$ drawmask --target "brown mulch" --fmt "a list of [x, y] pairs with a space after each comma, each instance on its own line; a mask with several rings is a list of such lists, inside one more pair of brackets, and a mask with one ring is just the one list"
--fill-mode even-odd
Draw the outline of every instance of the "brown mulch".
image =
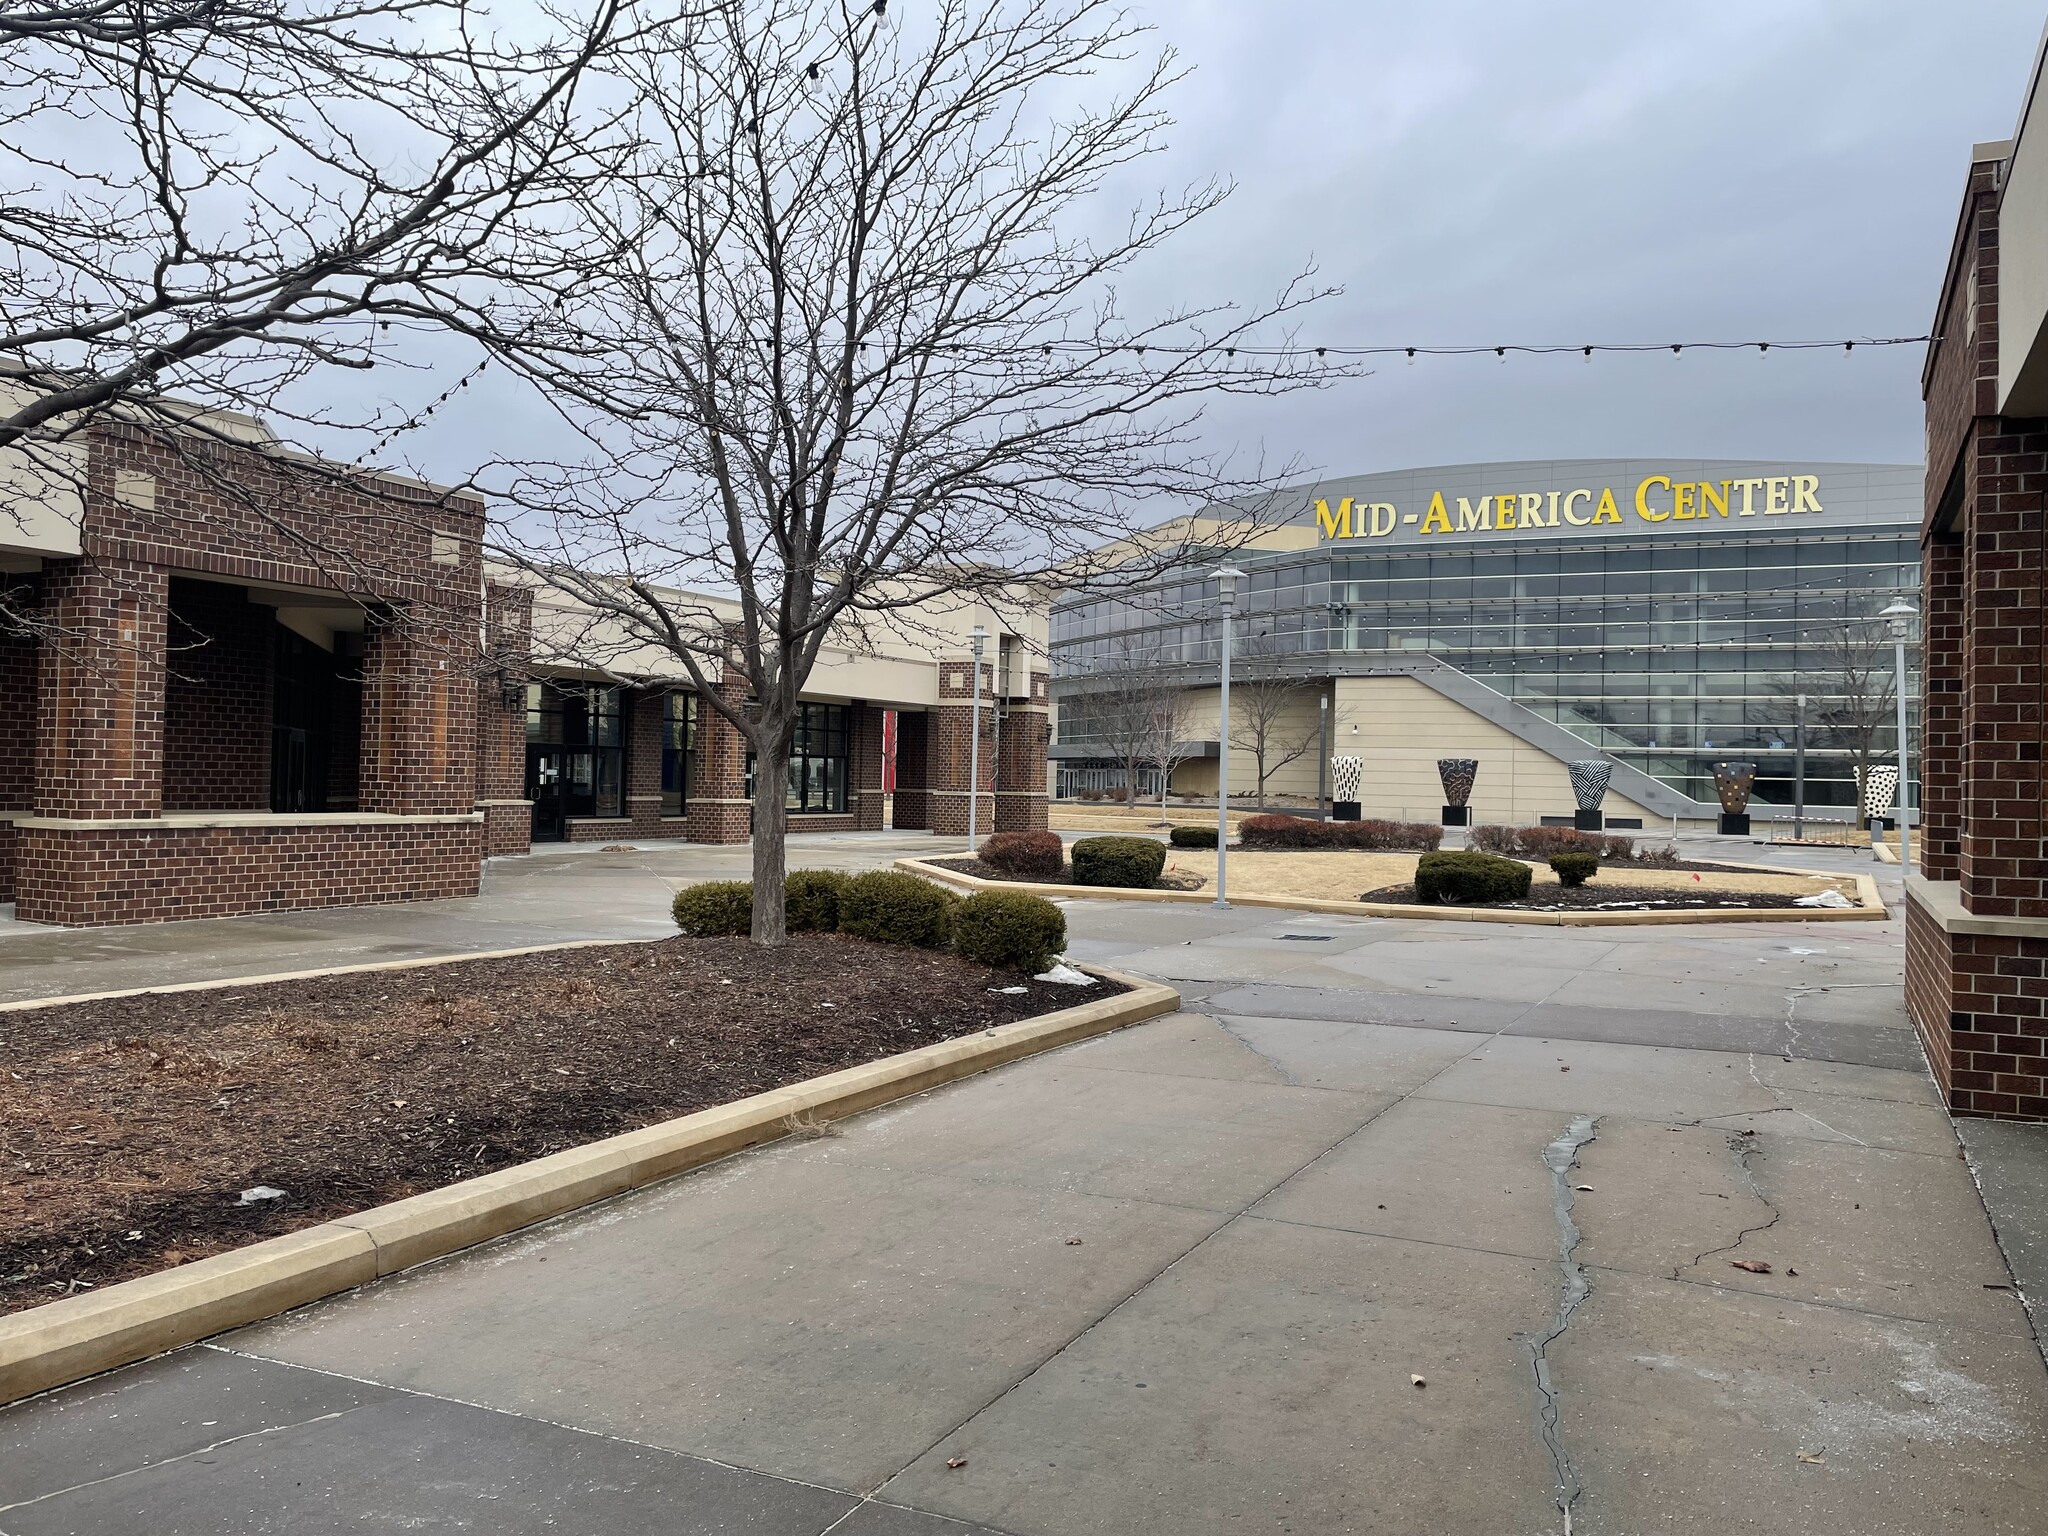
[[[930, 859], [922, 861], [938, 867], [970, 875], [984, 880], [1026, 884], [1076, 884], [1070, 863], [1063, 863], [1059, 874], [1050, 876], [1020, 875], [989, 864], [977, 857], [964, 855], [950, 858]], [[1185, 891], [1200, 890], [1204, 884], [1200, 878], [1179, 876], [1169, 871], [1163, 874], [1150, 889]], [[1199, 853], [1212, 850], [1173, 850], [1178, 853]]]
[[[1794, 909], [1796, 893], [1708, 890], [1696, 895], [1675, 892], [1667, 886], [1633, 886], [1596, 879], [1576, 888], [1552, 884], [1533, 885], [1528, 899], [1494, 903], [1442, 903], [1446, 906], [1539, 911], [1582, 910], [1623, 910], [1700, 911], [1730, 908], [1763, 909]], [[1362, 902], [1419, 904], [1413, 882], [1371, 890], [1359, 898]], [[1714, 869], [1712, 865], [1682, 865], [1663, 868]]]
[[[160, 1269], [814, 1076], [1121, 991], [1038, 983], [952, 956], [825, 935], [796, 935], [786, 949], [764, 952], [743, 939], [672, 939], [246, 987], [141, 996], [0, 1014], [0, 1314]], [[243, 1207], [238, 1193], [265, 1184], [285, 1196]]]

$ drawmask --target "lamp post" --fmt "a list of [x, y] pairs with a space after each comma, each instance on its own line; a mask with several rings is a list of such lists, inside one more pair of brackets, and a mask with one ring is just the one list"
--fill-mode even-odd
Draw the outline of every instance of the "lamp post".
[[1803, 827], [1805, 803], [1806, 729], [1806, 713], [1807, 695], [1801, 693], [1796, 696], [1795, 745], [1795, 841], [1803, 841]]
[[1245, 573], [1231, 566], [1226, 566], [1213, 573], [1218, 583], [1221, 618], [1221, 649], [1219, 723], [1217, 894], [1212, 906], [1217, 910], [1229, 910], [1226, 885], [1227, 871], [1230, 729], [1230, 665], [1232, 642], [1232, 622], [1238, 584]]
[[970, 632], [969, 639], [973, 659], [972, 670], [972, 691], [967, 835], [970, 853], [974, 852], [977, 836], [977, 818], [979, 791], [979, 721], [981, 664], [988, 635], [978, 622]]
[[1908, 824], [1910, 805], [1910, 780], [1908, 774], [1907, 686], [1906, 649], [1913, 621], [1918, 615], [1918, 610], [1909, 599], [1901, 595], [1877, 616], [1889, 622], [1895, 653], [1895, 677], [1898, 783], [1898, 817], [1901, 844], [1900, 861], [1902, 870], [1911, 868], [1910, 832]]
[[1327, 778], [1330, 754], [1329, 711], [1329, 694], [1326, 690], [1318, 696], [1319, 714], [1318, 821], [1328, 820]]

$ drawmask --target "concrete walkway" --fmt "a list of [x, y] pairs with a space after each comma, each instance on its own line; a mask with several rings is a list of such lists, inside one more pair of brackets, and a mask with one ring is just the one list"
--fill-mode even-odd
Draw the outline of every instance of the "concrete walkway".
[[1236, 1531], [1549, 1533], [2022, 1533], [2048, 1528], [2048, 1368], [1900, 1006], [1898, 924], [1528, 930], [1080, 902], [1069, 909], [1077, 954], [1179, 981], [1188, 1012], [972, 1080], [0, 1414], [0, 1533], [352, 1532], [367, 1529], [959, 1536]]

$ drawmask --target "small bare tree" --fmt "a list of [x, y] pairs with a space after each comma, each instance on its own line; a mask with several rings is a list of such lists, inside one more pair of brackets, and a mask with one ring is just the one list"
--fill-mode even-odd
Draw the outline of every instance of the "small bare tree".
[[1808, 720], [1820, 745], [1846, 754], [1859, 802], [1871, 767], [1879, 762], [1896, 733], [1896, 681], [1892, 643], [1885, 626], [1866, 617], [1845, 614], [1820, 621], [1800, 633], [1799, 647], [1812, 663], [1796, 677], [1774, 683], [1774, 691], [1787, 697], [1804, 692], [1809, 698]]
[[1229, 745], [1248, 751], [1254, 758], [1256, 784], [1255, 805], [1262, 812], [1266, 807], [1267, 784], [1271, 776], [1317, 749], [1321, 729], [1312, 715], [1304, 725], [1298, 709], [1305, 698], [1312, 698], [1312, 690], [1299, 679], [1285, 675], [1282, 653], [1271, 633], [1251, 637], [1242, 648], [1242, 677], [1235, 674], [1238, 663], [1234, 658]]
[[[1159, 147], [1175, 64], [1162, 54], [1115, 100], [1087, 82], [1133, 59], [1143, 33], [1107, 0], [934, 0], [910, 20], [880, 2], [760, 0], [646, 32], [618, 57], [615, 88], [630, 94], [643, 145], [623, 174], [545, 220], [527, 221], [513, 247], [542, 292], [511, 354], [590, 438], [587, 463], [527, 466], [507, 490], [535, 513], [505, 538], [504, 555], [603, 616], [622, 643], [669, 654], [755, 751], [753, 938], [783, 944], [785, 777], [800, 696], [827, 635], [910, 623], [927, 604], [981, 601], [1036, 580], [1083, 586], [1119, 569], [1128, 583], [1187, 559], [1195, 527], [1141, 536], [1142, 517], [1232, 499], [1255, 527], [1279, 478], [1202, 453], [1192, 430], [1203, 400], [1223, 392], [1271, 393], [1336, 377], [1313, 359], [1254, 358], [1242, 343], [1312, 297], [1295, 283], [1264, 307], [1177, 311], [1136, 323], [1119, 313], [1113, 277], [1222, 201], [1215, 184], [1157, 198], [1099, 241], [1078, 234], [1077, 203]], [[579, 287], [565, 305], [557, 275], [573, 268]]]

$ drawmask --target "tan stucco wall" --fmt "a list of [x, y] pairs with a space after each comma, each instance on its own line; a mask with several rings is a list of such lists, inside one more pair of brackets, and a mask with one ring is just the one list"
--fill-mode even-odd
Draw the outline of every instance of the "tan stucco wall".
[[[1479, 769], [1471, 801], [1475, 822], [1530, 825], [1544, 815], [1570, 815], [1576, 807], [1565, 763], [1410, 677], [1394, 676], [1335, 679], [1333, 754], [1353, 754], [1366, 760], [1361, 799], [1364, 815], [1431, 821], [1441, 814], [1442, 790], [1436, 767], [1438, 757], [1476, 757]], [[1642, 817], [1646, 827], [1660, 825], [1660, 817], [1612, 790], [1602, 804], [1609, 816]]]
[[[1544, 816], [1569, 816], [1576, 808], [1565, 763], [1408, 676], [1337, 678], [1332, 683], [1331, 753], [1358, 755], [1366, 761], [1360, 799], [1365, 816], [1433, 822], [1441, 815], [1442, 791], [1435, 761], [1452, 756], [1476, 757], [1480, 766], [1471, 802], [1475, 822], [1532, 825]], [[1317, 792], [1317, 751], [1312, 750], [1268, 780], [1268, 793], [1313, 798]], [[1211, 688], [1190, 691], [1186, 735], [1194, 740], [1216, 737], [1218, 693]], [[1172, 780], [1175, 792], [1196, 795], [1216, 793], [1216, 765], [1213, 759], [1183, 763]], [[1604, 815], [1642, 818], [1646, 828], [1667, 824], [1663, 818], [1612, 790], [1603, 801]], [[1230, 761], [1233, 798], [1251, 793], [1256, 783], [1251, 754], [1239, 747]], [[1291, 719], [1310, 733], [1315, 732], [1317, 685], [1304, 685]]]
[[[1289, 691], [1284, 708], [1268, 732], [1269, 762], [1278, 762], [1298, 739], [1307, 741], [1307, 748], [1298, 758], [1268, 774], [1267, 795], [1313, 799], [1317, 793], [1318, 732], [1317, 703], [1321, 685], [1304, 684]], [[1186, 696], [1187, 719], [1181, 735], [1190, 740], [1217, 739], [1220, 690], [1214, 687], [1190, 690]], [[1182, 764], [1173, 777], [1172, 786], [1177, 793], [1214, 795], [1218, 783], [1215, 759], [1201, 759]], [[1249, 748], [1239, 745], [1232, 749], [1230, 772], [1233, 798], [1254, 793], [1257, 786], [1256, 758]], [[1233, 690], [1234, 714], [1241, 708], [1242, 695]]]

